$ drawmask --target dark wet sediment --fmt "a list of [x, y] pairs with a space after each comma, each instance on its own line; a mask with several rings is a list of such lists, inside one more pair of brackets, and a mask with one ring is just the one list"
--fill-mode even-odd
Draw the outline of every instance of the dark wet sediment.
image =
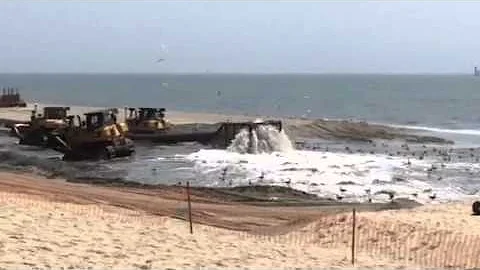
[[[454, 148], [451, 141], [428, 135], [411, 133], [407, 130], [359, 122], [318, 120], [308, 125], [291, 124], [286, 127], [286, 132], [290, 134], [296, 143], [296, 148], [323, 152], [376, 154], [392, 157], [401, 157], [411, 160], [428, 160], [433, 165], [421, 180], [441, 182], [450, 181], [453, 177], [461, 187], [467, 189], [466, 193], [475, 194], [480, 188], [473, 179], [477, 170], [458, 170], [450, 168], [449, 164], [457, 162], [471, 163], [475, 164], [479, 162], [480, 154], [479, 148]], [[141, 143], [137, 143], [138, 151], [134, 157], [112, 161], [100, 162], [81, 162], [67, 163], [59, 160], [60, 154], [53, 151], [31, 147], [16, 146], [14, 138], [0, 135], [0, 168], [12, 170], [21, 170], [43, 175], [49, 178], [64, 178], [70, 181], [113, 186], [123, 186], [145, 188], [158, 185], [174, 185], [180, 182], [190, 181], [193, 186], [212, 186], [204, 181], [200, 181], [191, 169], [195, 165], [179, 156], [198, 151], [206, 146], [194, 144], [184, 144], [167, 146]], [[218, 184], [217, 188], [236, 189], [236, 185], [226, 181]], [[394, 182], [400, 182], [409, 180], [400, 174], [391, 176]], [[292, 189], [291, 196], [300, 198], [304, 196]], [[259, 192], [247, 188], [242, 193], [252, 193]], [[349, 183], [338, 182], [339, 190]], [[268, 195], [263, 193], [257, 197]], [[462, 187], [465, 183], [469, 187]]]

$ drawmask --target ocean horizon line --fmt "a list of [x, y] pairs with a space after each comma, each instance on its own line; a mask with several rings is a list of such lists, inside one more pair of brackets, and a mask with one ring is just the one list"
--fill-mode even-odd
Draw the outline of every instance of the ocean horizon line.
[[416, 73], [402, 72], [351, 72], [346, 72], [342, 73], [338, 72], [0, 72], [0, 75], [326, 75], [335, 76], [356, 75], [363, 76], [361, 75], [390, 76], [406, 76], [404, 75], [413, 76], [417, 75], [420, 76], [475, 76], [471, 73], [453, 72], [420, 72]]

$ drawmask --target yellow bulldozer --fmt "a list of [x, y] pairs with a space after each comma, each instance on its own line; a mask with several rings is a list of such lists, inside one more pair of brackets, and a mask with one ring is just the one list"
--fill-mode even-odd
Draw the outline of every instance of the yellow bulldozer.
[[[125, 108], [125, 121], [128, 127], [129, 133], [136, 134], [147, 134], [156, 133], [160, 131], [165, 131], [173, 126], [165, 117], [165, 108], [152, 108], [143, 107], [139, 108]], [[129, 112], [128, 114], [127, 109]]]
[[62, 107], [56, 106], [43, 108], [43, 114], [38, 114], [38, 108], [36, 105], [31, 114], [30, 121], [26, 123], [14, 124], [11, 129], [13, 135], [19, 138], [19, 144], [26, 145], [42, 146], [49, 147], [48, 134], [56, 130], [67, 128], [67, 114], [71, 107]]
[[68, 160], [73, 161], [77, 160], [100, 159], [111, 159], [117, 157], [121, 157], [130, 156], [135, 150], [132, 140], [126, 138], [125, 134], [128, 130], [126, 124], [117, 122], [118, 109], [109, 109], [85, 113], [83, 119], [80, 115], [67, 117], [67, 128], [55, 131], [49, 134], [50, 138], [54, 145], [53, 149], [64, 154], [64, 160]]

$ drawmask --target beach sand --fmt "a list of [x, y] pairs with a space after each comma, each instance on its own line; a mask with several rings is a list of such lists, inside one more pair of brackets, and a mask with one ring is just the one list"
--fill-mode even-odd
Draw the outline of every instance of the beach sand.
[[[317, 245], [313, 239], [309, 242], [295, 243], [290, 233], [275, 239], [234, 231], [194, 224], [194, 235], [190, 234], [188, 222], [168, 217], [154, 216], [139, 212], [101, 204], [87, 204], [63, 203], [47, 200], [45, 196], [4, 192], [0, 192], [0, 204], [2, 210], [0, 216], [0, 241], [1, 245], [0, 266], [8, 268], [22, 268], [26, 267], [55, 268], [65, 267], [84, 268], [88, 267], [103, 268], [189, 268], [194, 267], [241, 268], [346, 266], [350, 264], [348, 249], [323, 248]], [[384, 262], [363, 255], [357, 258], [360, 265], [371, 266]], [[16, 176], [6, 173], [0, 173], [2, 179], [15, 180]]]
[[[314, 209], [319, 215], [315, 218], [281, 233], [269, 230], [250, 232], [223, 229], [196, 223], [194, 216], [193, 235], [189, 233], [189, 223], [161, 212], [162, 204], [158, 205], [159, 211], [157, 215], [153, 215], [139, 207], [129, 210], [90, 194], [105, 192], [106, 188], [39, 178], [33, 175], [17, 174], [2, 172], [0, 190], [0, 267], [10, 268], [83, 268], [92, 267], [96, 269], [125, 268], [192, 268], [196, 267], [264, 269], [269, 268], [305, 268], [309, 267], [346, 269], [351, 268], [351, 213], [330, 214], [322, 215], [322, 208]], [[393, 210], [380, 212], [357, 212], [356, 268], [442, 267], [446, 266], [467, 267], [480, 266], [479, 254], [480, 218], [470, 215], [470, 204], [450, 204], [422, 206], [414, 209]], [[254, 214], [258, 207], [237, 205], [227, 209], [221, 203], [211, 203], [209, 213], [226, 219], [233, 218], [224, 212], [239, 208], [240, 216], [247, 215], [249, 208]], [[140, 195], [167, 201], [176, 201], [177, 207], [187, 204], [183, 200], [177, 200], [171, 195], [150, 194], [146, 192]], [[194, 213], [206, 208], [200, 202], [192, 202]], [[118, 200], [128, 201], [130, 196], [125, 193]], [[285, 209], [267, 208], [282, 214]], [[300, 211], [309, 207], [295, 207], [294, 211]], [[265, 211], [265, 220], [270, 219]], [[258, 223], [263, 218], [257, 216]]]
[[[186, 222], [169, 218], [151, 217], [111, 207], [107, 208], [91, 205], [79, 205], [50, 202], [30, 196], [21, 196], [11, 193], [0, 193], [2, 212], [0, 216], [0, 240], [2, 244], [0, 259], [0, 266], [10, 269], [30, 267], [51, 268], [85, 268], [89, 267], [100, 268], [138, 268], [142, 269], [157, 268], [182, 268], [205, 267], [224, 268], [311, 267], [344, 266], [349, 265], [348, 249], [328, 249], [319, 247], [313, 243], [306, 243], [302, 245], [296, 245], [280, 240], [276, 243], [266, 239], [246, 237], [240, 233], [195, 224], [193, 236], [189, 232], [189, 228]], [[358, 260], [360, 265], [373, 266], [380, 262], [368, 256], [360, 256]]]
[[[338, 120], [309, 119], [285, 117], [281, 118], [270, 116], [246, 115], [221, 114], [217, 113], [193, 112], [187, 112], [175, 110], [169, 110], [167, 107], [167, 118], [174, 124], [206, 123], [207, 124], [230, 121], [234, 122], [253, 121], [258, 119], [269, 120], [275, 119], [283, 121], [285, 133], [294, 141], [301, 141], [312, 138], [317, 139], [335, 139], [359, 141], [369, 141], [373, 139], [407, 139], [412, 142], [429, 143], [427, 142], [444, 143], [451, 143], [451, 141], [436, 137], [415, 134], [415, 131], [362, 122]], [[26, 108], [0, 108], [0, 123], [15, 121], [29, 121], [34, 104], [28, 103]], [[69, 114], [76, 115], [81, 115], [87, 112], [106, 108], [86, 106], [77, 106], [39, 103], [38, 105], [39, 113], [42, 113], [43, 107], [48, 106], [70, 106]], [[124, 108], [118, 108], [118, 119], [124, 119], [125, 113]]]

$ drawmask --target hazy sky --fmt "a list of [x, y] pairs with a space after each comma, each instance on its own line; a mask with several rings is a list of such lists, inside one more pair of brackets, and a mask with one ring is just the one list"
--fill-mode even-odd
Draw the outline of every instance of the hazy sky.
[[[346, 2], [288, 2], [226, 1], [194, 2], [136, 1], [103, 2], [89, 1], [78, 2], [70, 1], [0, 1], [0, 72], [206, 72], [280, 72], [362, 73], [472, 73], [473, 66], [480, 63], [480, 2], [383, 2], [379, 1], [365, 2], [356, 1]], [[155, 63], [157, 58], [166, 58], [165, 62]]]

